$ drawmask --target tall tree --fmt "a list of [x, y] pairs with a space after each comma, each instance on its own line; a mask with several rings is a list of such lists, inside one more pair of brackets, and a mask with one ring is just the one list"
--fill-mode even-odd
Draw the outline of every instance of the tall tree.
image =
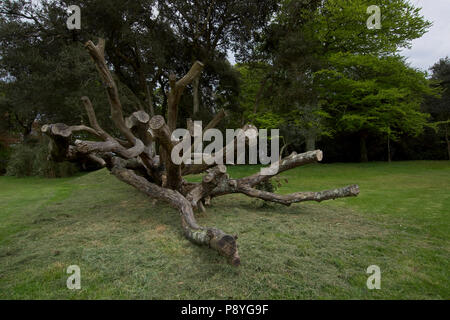
[[[158, 1], [158, 9], [164, 20], [169, 22], [178, 36], [184, 40], [185, 47], [189, 50], [191, 61], [201, 60], [206, 66], [205, 72], [217, 72], [215, 65], [226, 58], [228, 50], [233, 49], [237, 54], [245, 55], [254, 37], [254, 33], [263, 28], [277, 7], [277, 0], [258, 0], [242, 1], [234, 0], [230, 1], [218, 0], [207, 1], [203, 0], [188, 1], [184, 0], [164, 1]], [[199, 111], [200, 97], [199, 99], [200, 85], [199, 79], [195, 79], [193, 83], [193, 113], [195, 114]]]
[[[321, 107], [314, 79], [314, 74], [322, 69], [327, 69], [329, 64], [329, 58], [340, 52], [358, 55], [366, 55], [383, 56], [395, 54], [399, 49], [409, 46], [412, 40], [421, 37], [430, 25], [420, 14], [420, 9], [415, 7], [407, 0], [379, 0], [375, 1], [357, 0], [332, 0], [318, 1], [286, 0], [276, 18], [265, 33], [260, 51], [262, 59], [272, 64], [273, 68], [268, 77], [272, 78], [276, 88], [269, 94], [279, 94], [277, 107], [281, 111], [299, 109], [299, 114], [303, 116], [303, 123], [317, 123], [318, 126], [312, 125], [302, 133], [309, 148], [313, 148], [315, 139], [319, 138], [321, 134], [327, 134], [332, 130], [323, 130], [321, 116], [327, 117], [327, 113]], [[368, 14], [366, 9], [372, 5], [378, 5], [381, 9], [382, 24], [381, 29], [372, 30], [367, 27]]]
[[0, 102], [1, 111], [8, 114], [13, 127], [21, 133], [24, 139], [29, 135], [35, 120], [46, 121], [81, 121], [82, 115], [79, 100], [80, 90], [89, 93], [94, 99], [101, 91], [101, 84], [91, 75], [95, 69], [89, 61], [89, 57], [80, 46], [74, 46], [71, 40], [59, 37], [52, 26], [58, 24], [58, 18], [49, 15], [45, 16], [31, 14], [33, 8], [28, 6], [27, 2], [10, 2], [6, 1], [0, 5], [0, 66], [0, 72], [2, 76], [0, 82], [4, 95]]
[[337, 54], [329, 58], [330, 68], [316, 73], [316, 79], [321, 92], [319, 96], [323, 103], [324, 109], [328, 112], [330, 125], [338, 131], [357, 134], [360, 138], [360, 147], [361, 161], [368, 161], [366, 138], [370, 135], [382, 135], [387, 142], [387, 159], [391, 160], [390, 147], [391, 141], [406, 135], [416, 136], [420, 134], [427, 122], [428, 114], [420, 112], [420, 107], [426, 96], [434, 94], [424, 73], [407, 66], [402, 57], [380, 57], [364, 55]]
[[432, 73], [431, 79], [434, 81], [434, 86], [440, 89], [441, 93], [441, 97], [433, 97], [427, 100], [425, 104], [425, 110], [431, 114], [433, 122], [437, 129], [437, 132], [444, 137], [447, 148], [449, 158], [450, 160], [450, 59], [448, 57], [440, 59], [431, 69]]

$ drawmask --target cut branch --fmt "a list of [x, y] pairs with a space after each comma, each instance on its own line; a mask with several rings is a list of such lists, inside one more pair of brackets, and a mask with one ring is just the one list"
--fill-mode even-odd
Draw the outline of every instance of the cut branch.
[[41, 131], [44, 133], [55, 136], [59, 136], [63, 138], [67, 138], [71, 137], [74, 132], [77, 132], [84, 131], [99, 137], [99, 135], [97, 131], [91, 128], [84, 125], [72, 126], [68, 126], [62, 123], [57, 123], [55, 124], [42, 126]]
[[127, 127], [132, 130], [133, 133], [144, 143], [145, 147], [144, 153], [146, 154], [148, 158], [153, 158], [154, 154], [153, 145], [153, 140], [152, 136], [149, 131], [149, 127], [150, 117], [147, 113], [141, 110], [133, 113], [130, 117], [126, 118], [125, 122]]
[[85, 96], [81, 98], [81, 99], [85, 107], [86, 112], [88, 116], [90, 124], [93, 128], [103, 140], [107, 140], [112, 139], [112, 137], [102, 129], [98, 123], [94, 109], [90, 100], [88, 97]]
[[165, 186], [175, 190], [179, 190], [181, 186], [182, 179], [181, 174], [181, 170], [180, 166], [173, 163], [171, 159], [171, 153], [173, 148], [175, 144], [171, 139], [171, 132], [168, 126], [167, 126], [163, 117], [159, 115], [153, 117], [150, 121], [150, 128], [154, 137], [160, 141], [161, 147], [161, 157], [166, 169], [167, 177]]
[[131, 159], [137, 157], [144, 152], [144, 145], [140, 139], [136, 139], [135, 144], [132, 148], [126, 149], [114, 140], [110, 140], [103, 142], [76, 140], [75, 143], [78, 152], [86, 154], [97, 152], [103, 153], [108, 152], [114, 152], [119, 154], [123, 157], [127, 159]]
[[196, 61], [193, 65], [189, 71], [184, 77], [177, 81], [176, 80], [176, 76], [173, 74], [171, 74], [169, 80], [170, 86], [170, 90], [168, 100], [168, 125], [171, 131], [175, 130], [176, 126], [178, 110], [178, 106], [182, 95], [187, 85], [188, 85], [198, 76], [199, 76], [204, 67], [203, 63]]
[[307, 201], [314, 201], [319, 202], [327, 200], [346, 197], [357, 196], [359, 193], [359, 188], [356, 184], [342, 188], [329, 190], [317, 192], [299, 192], [285, 195], [281, 195], [268, 192], [256, 189], [246, 186], [239, 187], [238, 191], [248, 196], [261, 199], [267, 201], [278, 203], [289, 206], [293, 203], [297, 203]]
[[283, 172], [294, 168], [300, 166], [312, 163], [319, 162], [323, 159], [323, 154], [321, 150], [317, 150], [299, 154], [295, 153], [295, 152], [279, 161], [279, 162], [270, 167], [279, 169], [269, 170], [267, 172], [271, 174], [265, 174], [257, 173], [251, 176], [243, 178], [238, 180], [238, 184], [245, 185], [254, 186], [275, 176]]
[[217, 186], [221, 178], [225, 175], [227, 170], [225, 165], [220, 165], [208, 170], [208, 173], [204, 177], [201, 184], [200, 184], [189, 192], [186, 197], [189, 200], [193, 207], [197, 207], [200, 200], [210, 194], [213, 189]]
[[130, 130], [125, 124], [122, 110], [122, 106], [119, 97], [117, 86], [107, 65], [104, 56], [105, 41], [100, 38], [97, 47], [92, 41], [88, 41], [85, 45], [90, 55], [93, 60], [102, 79], [106, 89], [111, 109], [111, 116], [113, 121], [116, 126], [130, 143], [134, 144], [135, 140], [134, 136]]
[[195, 219], [192, 207], [188, 200], [181, 194], [178, 191], [164, 188], [152, 183], [137, 175], [131, 170], [125, 168], [121, 159], [115, 158], [113, 161], [112, 173], [121, 180], [133, 186], [148, 195], [149, 197], [165, 201], [180, 211], [184, 235], [191, 241], [200, 245], [206, 245], [214, 249], [224, 256], [228, 258], [231, 263], [237, 267], [240, 263], [240, 259], [236, 242], [237, 237], [229, 235], [219, 229], [213, 228], [208, 228], [199, 226]]
[[227, 115], [224, 109], [221, 109], [208, 124], [203, 130], [203, 133], [210, 129], [215, 128]]

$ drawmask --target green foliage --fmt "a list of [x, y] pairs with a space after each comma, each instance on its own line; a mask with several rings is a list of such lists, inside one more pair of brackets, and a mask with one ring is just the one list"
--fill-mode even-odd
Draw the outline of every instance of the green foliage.
[[49, 178], [69, 177], [80, 171], [75, 164], [67, 162], [59, 163], [47, 160], [48, 152], [48, 141], [44, 140], [44, 141], [32, 143], [24, 143], [14, 146], [6, 170], [6, 175], [19, 177], [34, 176], [39, 176]]
[[425, 101], [423, 106], [424, 110], [431, 114], [432, 122], [430, 126], [437, 132], [439, 137], [444, 137], [445, 141], [442, 143], [447, 145], [448, 158], [450, 159], [450, 59], [446, 57], [437, 62], [431, 69], [432, 75], [433, 86], [440, 92], [440, 96], [431, 97]]
[[[421, 14], [421, 8], [414, 6], [409, 0], [325, 0], [315, 16], [310, 22], [310, 28], [317, 31], [317, 40], [323, 45], [322, 49], [325, 53], [348, 52], [359, 54], [369, 54], [382, 55], [394, 53], [411, 45], [412, 40], [419, 38], [428, 30], [431, 25]], [[381, 10], [381, 29], [369, 30], [366, 24], [368, 17], [367, 8], [372, 5], [378, 5]]]
[[259, 190], [273, 193], [277, 190], [278, 186], [275, 182], [272, 181], [272, 179], [268, 179], [268, 180], [263, 181], [256, 185], [255, 188]]
[[[375, 1], [361, 0], [334, 0], [318, 1], [286, 0], [262, 38], [258, 58], [271, 66], [266, 75], [269, 79], [265, 92], [273, 97], [272, 109], [285, 120], [284, 135], [289, 143], [295, 143], [318, 139], [323, 136], [331, 136], [340, 130], [349, 133], [355, 132], [367, 123], [372, 123], [373, 117], [380, 119], [384, 111], [380, 108], [373, 115], [345, 114], [342, 118], [341, 128], [334, 127], [335, 123], [329, 119], [336, 116], [322, 100], [324, 90], [330, 100], [334, 99], [334, 92], [332, 88], [323, 86], [323, 82], [317, 80], [317, 75], [331, 75], [335, 70], [336, 61], [346, 56], [347, 70], [357, 77], [376, 80], [372, 74], [363, 74], [369, 69], [358, 64], [386, 56], [393, 56], [402, 48], [408, 47], [414, 39], [420, 38], [431, 25], [420, 13], [420, 9], [415, 7], [408, 0], [379, 0]], [[413, 99], [404, 98], [409, 93], [415, 93], [414, 86], [419, 87], [418, 93], [423, 93], [423, 77], [405, 76], [400, 80], [416, 82], [404, 84], [391, 82], [390, 88], [373, 94], [373, 85], [368, 81], [355, 82], [351, 85], [342, 81], [341, 85], [347, 88], [337, 88], [341, 96], [336, 98], [343, 102], [347, 99], [358, 99], [367, 92], [365, 105], [369, 107], [371, 98], [380, 101], [384, 99], [408, 100], [409, 104]], [[378, 30], [369, 30], [366, 23], [369, 16], [366, 11], [370, 5], [377, 5], [381, 8], [382, 28]], [[403, 117], [403, 129], [417, 133], [422, 121], [422, 114], [409, 112], [410, 118]], [[385, 125], [386, 120], [374, 126], [385, 126], [378, 131], [392, 132], [387, 128], [398, 125]], [[396, 103], [397, 113], [402, 115], [407, 106]], [[417, 99], [409, 110], [416, 109], [417, 103], [424, 97], [414, 94]], [[390, 110], [395, 107], [384, 103], [384, 107]], [[389, 118], [394, 114], [387, 112], [385, 116]], [[408, 93], [402, 87], [412, 88]]]
[[7, 164], [9, 160], [11, 153], [11, 149], [3, 146], [0, 143], [0, 175], [2, 175], [6, 173]]
[[435, 94], [434, 90], [431, 89], [424, 73], [408, 67], [402, 58], [396, 57], [378, 57], [367, 55], [356, 55], [339, 53], [329, 57], [329, 68], [316, 72], [316, 80], [320, 88], [320, 97], [327, 112], [331, 115], [330, 121], [335, 130], [356, 133], [364, 131], [376, 134], [386, 134], [393, 140], [404, 134], [416, 136], [421, 133], [427, 122], [428, 116], [420, 111], [421, 103], [426, 96]]

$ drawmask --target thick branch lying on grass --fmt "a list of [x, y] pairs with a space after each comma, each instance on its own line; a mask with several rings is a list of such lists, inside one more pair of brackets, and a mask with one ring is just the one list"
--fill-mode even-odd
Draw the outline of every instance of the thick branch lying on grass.
[[177, 208], [180, 212], [184, 234], [188, 239], [195, 243], [202, 245], [206, 245], [214, 249], [224, 256], [228, 258], [231, 263], [237, 267], [240, 263], [240, 258], [238, 252], [236, 241], [237, 237], [229, 235], [218, 229], [202, 227], [197, 224], [191, 205], [187, 199], [178, 191], [164, 188], [150, 182], [134, 173], [134, 171], [124, 168], [123, 161], [116, 157], [113, 161], [112, 173], [121, 180], [133, 186], [148, 195], [149, 197], [165, 201], [173, 207]]
[[[238, 185], [245, 185], [254, 186], [275, 176], [283, 172], [294, 168], [300, 166], [312, 163], [319, 162], [323, 159], [323, 154], [321, 150], [317, 150], [299, 154], [294, 152], [290, 155], [282, 159], [277, 163], [271, 166], [276, 170], [267, 170], [269, 174], [265, 174], [257, 173], [248, 177], [243, 178], [238, 180]], [[269, 172], [273, 171], [273, 173]]]
[[186, 197], [191, 203], [195, 207], [197, 207], [198, 202], [203, 198], [211, 193], [213, 189], [217, 186], [222, 176], [226, 174], [226, 166], [222, 165], [220, 165], [208, 170], [208, 174], [203, 177], [201, 184], [194, 188], [188, 193]]
[[357, 196], [359, 193], [359, 188], [356, 184], [342, 188], [329, 190], [317, 192], [298, 192], [290, 194], [285, 195], [281, 195], [268, 192], [252, 188], [247, 186], [243, 186], [238, 188], [239, 192], [251, 197], [258, 198], [267, 201], [278, 203], [289, 206], [294, 203], [297, 203], [307, 201], [315, 201], [320, 202], [326, 200], [353, 196]]
[[342, 188], [316, 192], [300, 192], [287, 195], [280, 195], [252, 188], [260, 183], [267, 180], [280, 173], [296, 167], [322, 160], [323, 156], [322, 151], [317, 150], [299, 154], [293, 153], [289, 156], [283, 159], [278, 162], [278, 170], [266, 175], [259, 173], [240, 179], [222, 179], [212, 191], [204, 196], [215, 197], [233, 193], [242, 193], [248, 196], [262, 199], [262, 200], [274, 202], [286, 205], [306, 201], [316, 201], [320, 202], [326, 200], [354, 196], [359, 195], [359, 187], [356, 185], [349, 186]]
[[[232, 193], [240, 193], [253, 197], [286, 205], [304, 201], [320, 201], [357, 195], [360, 189], [355, 185], [342, 188], [318, 192], [301, 192], [285, 195], [280, 195], [255, 189], [255, 186], [286, 170], [322, 160], [322, 152], [318, 150], [300, 154], [294, 153], [276, 163], [279, 169], [265, 174], [259, 173], [240, 179], [230, 179], [225, 166], [208, 163], [184, 165], [175, 165], [171, 159], [171, 153], [177, 142], [171, 140], [177, 121], [178, 105], [182, 94], [186, 87], [199, 75], [204, 65], [197, 61], [185, 76], [177, 81], [174, 75], [169, 76], [170, 86], [167, 125], [163, 116], [157, 115], [151, 118], [143, 111], [138, 111], [125, 119], [122, 112], [122, 107], [115, 82], [104, 58], [105, 43], [101, 38], [97, 46], [90, 42], [86, 43], [86, 47], [94, 62], [103, 81], [111, 108], [112, 121], [126, 140], [114, 137], [101, 128], [97, 120], [91, 101], [86, 97], [82, 98], [91, 126], [68, 126], [64, 124], [44, 125], [41, 130], [51, 138], [50, 155], [55, 161], [71, 160], [69, 161], [88, 160], [102, 167], [106, 167], [120, 180], [131, 185], [154, 199], [160, 199], [179, 210], [184, 234], [188, 239], [195, 243], [209, 246], [228, 258], [233, 265], [240, 265], [240, 260], [236, 241], [237, 237], [227, 234], [219, 229], [199, 226], [195, 219], [193, 209], [204, 210], [203, 204], [209, 204], [211, 198]], [[257, 134], [256, 128], [247, 124], [235, 139], [214, 155], [202, 154], [202, 159], [220, 156], [226, 164], [227, 153], [234, 149], [233, 155], [236, 159], [236, 147], [237, 139], [246, 138], [241, 135]], [[181, 177], [183, 175], [207, 172], [200, 183], [187, 182]], [[226, 114], [222, 109], [209, 123], [203, 131], [216, 127]], [[98, 140], [94, 141], [78, 140], [73, 137], [74, 133], [82, 131], [91, 134]], [[158, 157], [152, 147], [156, 139], [160, 146]], [[194, 126], [192, 121], [187, 120], [187, 127], [192, 131]]]

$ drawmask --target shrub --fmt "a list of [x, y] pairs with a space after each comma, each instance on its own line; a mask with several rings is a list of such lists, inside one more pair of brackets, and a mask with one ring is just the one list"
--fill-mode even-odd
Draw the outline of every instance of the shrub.
[[259, 190], [273, 193], [277, 190], [278, 186], [277, 184], [270, 179], [263, 181], [256, 185], [255, 188]]
[[11, 149], [7, 147], [5, 147], [0, 144], [0, 175], [4, 175], [6, 172], [8, 161], [10, 157], [11, 153]]
[[[272, 182], [272, 178], [267, 180], [263, 181], [256, 185], [255, 188], [259, 190], [274, 193], [278, 188], [278, 183], [273, 181]], [[271, 207], [272, 203], [271, 202], [259, 199], [255, 199], [255, 205], [260, 207], [263, 208], [267, 208]]]
[[79, 171], [78, 167], [74, 164], [67, 162], [59, 163], [47, 160], [48, 152], [48, 142], [45, 138], [37, 142], [32, 142], [24, 143], [14, 146], [12, 153], [7, 165], [6, 174], [10, 176], [24, 177], [25, 176], [38, 176], [50, 178], [65, 177], [73, 175]]

